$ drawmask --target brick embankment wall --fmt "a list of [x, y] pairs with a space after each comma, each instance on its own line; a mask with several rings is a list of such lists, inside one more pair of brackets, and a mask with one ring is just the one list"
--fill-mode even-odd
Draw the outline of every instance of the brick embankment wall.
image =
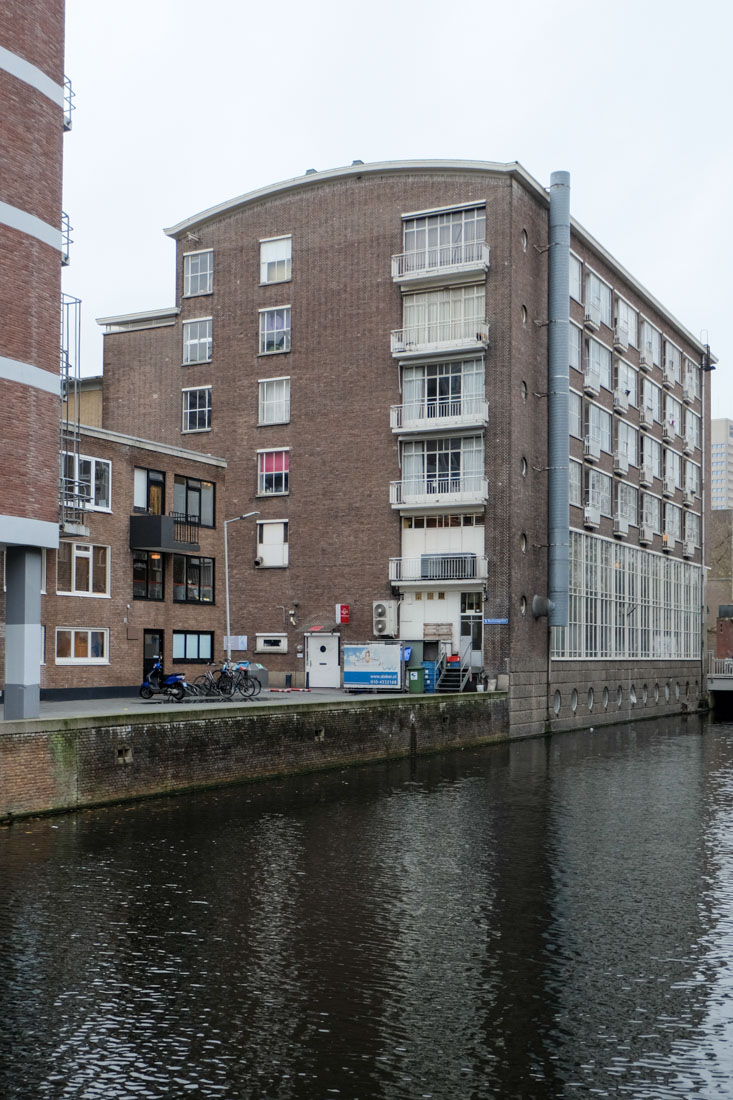
[[506, 694], [437, 696], [272, 707], [247, 705], [230, 710], [202, 711], [201, 707], [177, 708], [153, 717], [149, 714], [61, 719], [50, 729], [48, 720], [7, 723], [0, 728], [0, 819], [62, 811], [256, 779], [338, 767], [408, 755], [450, 750], [510, 738]]

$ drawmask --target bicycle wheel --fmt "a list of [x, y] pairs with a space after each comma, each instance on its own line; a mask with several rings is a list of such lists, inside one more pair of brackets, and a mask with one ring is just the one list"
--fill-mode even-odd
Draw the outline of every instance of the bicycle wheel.
[[259, 679], [255, 677], [249, 677], [249, 678], [254, 687], [252, 697], [258, 697], [262, 689], [262, 685]]
[[229, 673], [223, 672], [219, 676], [215, 684], [216, 691], [222, 696], [229, 699], [233, 696], [235, 688], [235, 682], [233, 678]]
[[209, 674], [202, 674], [194, 680], [191, 686], [197, 695], [206, 696], [213, 694], [213, 682]]
[[237, 681], [237, 689], [239, 693], [243, 698], [250, 699], [254, 697], [255, 691], [255, 681], [243, 670]]

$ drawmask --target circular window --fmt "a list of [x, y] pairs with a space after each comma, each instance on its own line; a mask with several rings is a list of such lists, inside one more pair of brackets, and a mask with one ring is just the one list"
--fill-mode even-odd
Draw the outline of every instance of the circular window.
[[525, 533], [522, 533], [520, 537], [520, 546], [522, 553], [526, 553], [527, 545], [527, 537]]
[[522, 595], [520, 602], [520, 609], [522, 616], [526, 615], [527, 603], [526, 597]]
[[526, 327], [528, 317], [528, 313], [526, 305], [521, 305], [521, 315], [522, 325]]
[[620, 684], [617, 689], [616, 696], [616, 700], [617, 708], [621, 708], [623, 701], [623, 690]]
[[521, 387], [521, 392], [522, 400], [526, 402], [528, 395], [528, 390], [526, 382], [522, 380]]
[[576, 713], [578, 704], [578, 694], [576, 689], [573, 689], [571, 696], [571, 708], [573, 713]]
[[648, 701], [648, 687], [645, 682], [642, 689], [642, 700], [644, 705], [646, 705]]
[[558, 689], [554, 692], [553, 705], [553, 709], [556, 716], [559, 714], [561, 707], [561, 695]]
[[521, 473], [522, 477], [526, 477], [528, 466], [526, 458], [522, 457], [521, 462]]
[[630, 701], [632, 707], [636, 706], [637, 702], [637, 698], [635, 686], [631, 685], [629, 693], [629, 697]]
[[528, 245], [528, 235], [526, 229], [522, 229], [520, 237], [522, 250], [526, 252]]
[[689, 698], [690, 692], [690, 685], [689, 681], [687, 681], [685, 687], [685, 699]]
[[327, 649], [327, 647], [326, 646], [322, 644], [320, 647], [320, 651], [321, 653], [325, 653]]
[[675, 682], [674, 693], [675, 691], [675, 700], [679, 702], [680, 696], [680, 689], [679, 682]]
[[609, 695], [608, 688], [604, 686], [602, 693], [602, 705], [604, 710], [607, 710], [609, 701]]
[[659, 702], [660, 695], [660, 691], [658, 683], [655, 683], [654, 688], [654, 699], [655, 703]]
[[587, 707], [589, 711], [592, 711], [594, 703], [594, 691], [592, 687], [588, 689], [587, 696]]
[[664, 688], [665, 701], [669, 703], [670, 695], [670, 687], [669, 682], [666, 682]]

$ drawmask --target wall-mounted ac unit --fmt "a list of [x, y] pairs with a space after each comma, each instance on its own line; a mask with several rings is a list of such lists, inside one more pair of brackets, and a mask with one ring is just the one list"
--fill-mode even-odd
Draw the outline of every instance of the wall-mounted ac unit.
[[398, 629], [398, 600], [380, 600], [373, 602], [373, 632], [376, 636], [385, 637], [393, 637], [397, 635]]

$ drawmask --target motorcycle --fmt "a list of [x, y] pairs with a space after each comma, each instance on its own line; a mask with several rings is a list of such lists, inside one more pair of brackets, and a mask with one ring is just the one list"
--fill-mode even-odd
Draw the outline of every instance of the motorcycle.
[[169, 696], [179, 702], [184, 698], [187, 688], [185, 674], [170, 674], [166, 676], [163, 672], [162, 661], [160, 655], [155, 655], [154, 659], [155, 663], [148, 673], [139, 690], [139, 694], [143, 699], [148, 700], [155, 694], [161, 694]]

